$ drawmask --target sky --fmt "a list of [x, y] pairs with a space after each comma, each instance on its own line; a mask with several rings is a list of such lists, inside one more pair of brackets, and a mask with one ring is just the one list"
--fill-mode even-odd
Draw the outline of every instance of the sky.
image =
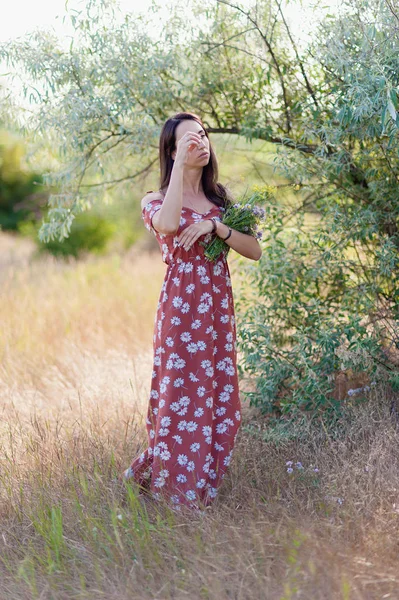
[[[68, 20], [63, 21], [63, 17], [66, 13], [66, 7], [78, 9], [85, 5], [85, 0], [12, 0], [2, 12], [0, 20], [0, 44], [24, 35], [38, 28], [53, 29], [59, 38], [69, 44], [73, 29]], [[286, 0], [288, 5], [284, 12], [296, 39], [304, 41], [311, 30], [315, 18], [314, 5], [319, 6], [318, 0]], [[118, 0], [122, 11], [131, 13], [146, 12], [153, 0]], [[5, 63], [0, 60], [0, 80], [3, 85], [14, 88], [17, 93], [21, 88], [21, 84], [15, 80], [13, 84], [6, 74], [9, 69]], [[335, 11], [341, 0], [324, 0], [323, 7], [331, 7], [331, 11]], [[159, 25], [161, 29], [163, 19], [167, 19], [168, 13], [167, 8], [162, 8]], [[255, 0], [233, 0], [244, 7], [253, 4]], [[166, 6], [164, 0], [159, 0], [160, 5]], [[27, 104], [23, 100], [22, 105]]]
[[[83, 0], [12, 0], [2, 12], [0, 22], [0, 43], [24, 34], [38, 27], [47, 27], [52, 26], [62, 36], [69, 35], [73, 29], [68, 30], [62, 22], [62, 17], [65, 13], [65, 5], [68, 9], [82, 7]], [[304, 35], [311, 27], [311, 19], [313, 15], [314, 5], [321, 5], [315, 0], [290, 0], [286, 9], [285, 13], [292, 24], [297, 35]], [[126, 12], [146, 12], [151, 4], [152, 0], [119, 0], [121, 8]], [[326, 0], [322, 3], [325, 7], [329, 6], [333, 11], [338, 5], [340, 0]], [[254, 0], [238, 0], [237, 3], [244, 7], [253, 4]], [[167, 17], [167, 9], [165, 8], [162, 13]]]

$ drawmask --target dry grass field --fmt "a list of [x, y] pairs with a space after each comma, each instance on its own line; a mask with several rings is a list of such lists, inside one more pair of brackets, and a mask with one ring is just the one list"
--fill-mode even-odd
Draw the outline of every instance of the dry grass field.
[[[168, 507], [141, 500], [132, 484], [118, 482], [118, 476], [147, 443], [144, 422], [150, 387], [152, 330], [157, 300], [165, 269], [158, 253], [115, 255], [62, 262], [50, 257], [33, 260], [31, 243], [4, 233], [0, 234], [0, 600], [38, 599], [199, 600], [290, 600], [366, 600], [399, 599], [399, 432], [389, 414], [389, 399], [386, 390], [373, 388], [368, 402], [352, 414], [344, 438], [334, 440], [310, 431], [304, 440], [254, 437], [248, 425], [257, 416], [243, 401], [243, 421], [230, 470], [214, 505], [203, 515], [191, 516], [172, 512]], [[232, 252], [230, 260], [234, 290], [240, 290], [240, 275]], [[259, 435], [268, 425], [259, 421]]]

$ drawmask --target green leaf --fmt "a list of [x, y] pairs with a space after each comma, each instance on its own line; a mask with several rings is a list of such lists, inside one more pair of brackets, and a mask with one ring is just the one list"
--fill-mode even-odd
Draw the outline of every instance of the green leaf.
[[383, 108], [381, 116], [381, 119], [382, 131], [384, 131], [385, 122], [387, 106], [385, 105]]
[[391, 99], [389, 97], [388, 101], [387, 106], [389, 112], [392, 119], [396, 122], [397, 115], [394, 104], [393, 103]]
[[395, 89], [392, 89], [390, 92], [390, 98], [396, 110], [398, 107], [398, 100], [397, 93]]

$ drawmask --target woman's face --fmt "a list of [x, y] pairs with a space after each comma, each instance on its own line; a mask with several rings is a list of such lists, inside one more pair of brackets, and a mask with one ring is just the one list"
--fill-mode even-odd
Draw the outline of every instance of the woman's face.
[[181, 137], [187, 132], [194, 132], [200, 135], [201, 139], [201, 143], [197, 146], [191, 147], [188, 156], [188, 160], [185, 166], [192, 167], [202, 167], [208, 164], [210, 155], [209, 140], [204, 131], [203, 127], [196, 121], [189, 119], [185, 119], [179, 123], [175, 130], [175, 146], [173, 151], [171, 154], [172, 159], [175, 160], [177, 149], [177, 144]]

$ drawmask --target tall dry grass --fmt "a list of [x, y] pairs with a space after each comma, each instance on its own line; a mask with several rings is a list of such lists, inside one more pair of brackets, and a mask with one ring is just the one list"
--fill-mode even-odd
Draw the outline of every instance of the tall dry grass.
[[[366, 405], [349, 408], [343, 434], [334, 439], [301, 423], [292, 426], [288, 436], [274, 431], [243, 403], [243, 421], [230, 469], [214, 505], [203, 515], [176, 514], [164, 505], [141, 500], [133, 483], [120, 483], [117, 477], [146, 444], [144, 421], [149, 395], [153, 320], [164, 270], [159, 254], [130, 257], [109, 256], [64, 264], [51, 258], [31, 261], [27, 252], [2, 263], [0, 298], [0, 386], [1, 398], [0, 455], [0, 599], [79, 599], [83, 598], [158, 599], [307, 599], [399, 599], [398, 542], [399, 498], [399, 431], [390, 416], [387, 391], [374, 389]], [[233, 289], [239, 290], [239, 273], [233, 270]], [[293, 473], [287, 472], [286, 461], [293, 461]], [[6, 238], [0, 236], [0, 254]]]

